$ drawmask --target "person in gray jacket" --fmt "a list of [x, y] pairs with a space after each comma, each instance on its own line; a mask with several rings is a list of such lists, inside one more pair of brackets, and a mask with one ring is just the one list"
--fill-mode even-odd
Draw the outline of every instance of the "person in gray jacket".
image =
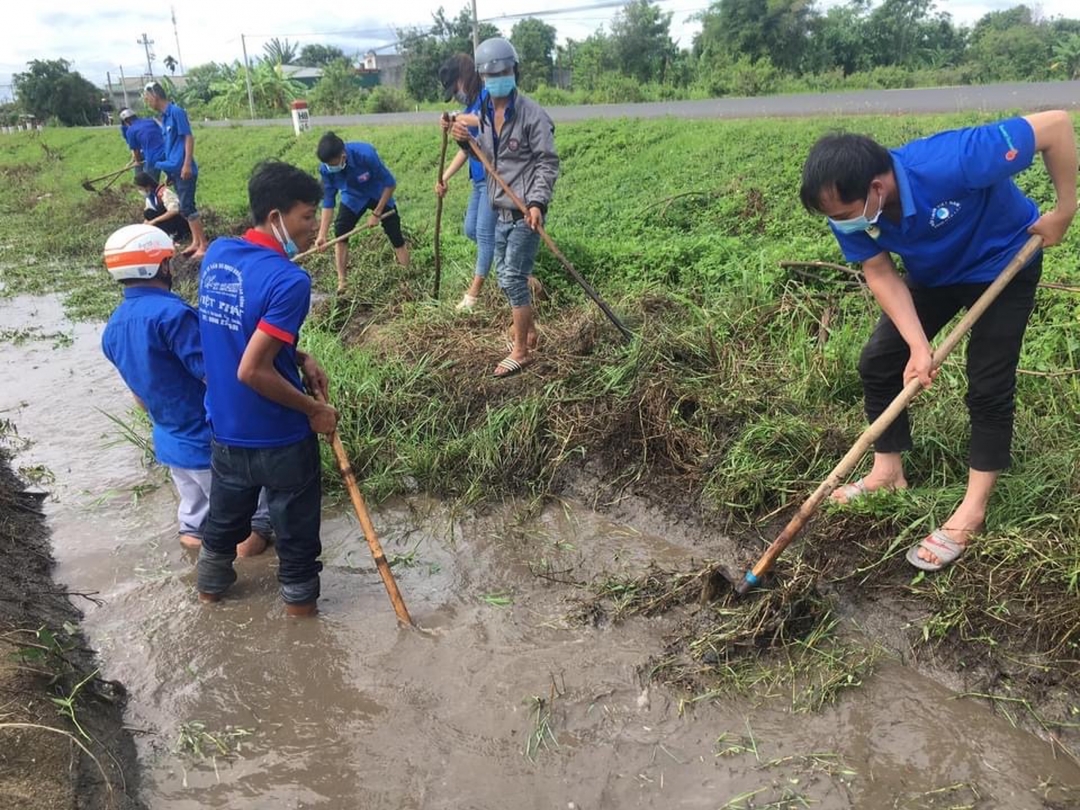
[[535, 338], [532, 301], [528, 279], [532, 272], [539, 244], [539, 229], [544, 222], [559, 170], [559, 160], [555, 150], [553, 123], [543, 108], [516, 90], [519, 58], [512, 44], [503, 38], [492, 38], [480, 43], [475, 54], [475, 63], [487, 92], [477, 119], [458, 115], [451, 130], [455, 140], [464, 145], [470, 144], [469, 125], [479, 125], [477, 144], [496, 172], [525, 204], [528, 214], [523, 214], [490, 173], [487, 179], [489, 200], [497, 215], [495, 238], [495, 265], [499, 285], [509, 300], [513, 315], [513, 344], [509, 355], [497, 364], [493, 374], [500, 378], [515, 375], [532, 362], [530, 334]]

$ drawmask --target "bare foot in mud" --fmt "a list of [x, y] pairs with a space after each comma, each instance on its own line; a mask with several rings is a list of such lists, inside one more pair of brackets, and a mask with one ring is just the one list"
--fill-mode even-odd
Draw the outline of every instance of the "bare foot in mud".
[[246, 540], [239, 544], [236, 549], [238, 557], [252, 557], [264, 553], [268, 545], [268, 539], [257, 532], [253, 531]]
[[199, 592], [198, 597], [199, 602], [203, 604], [211, 604], [220, 602], [221, 596], [217, 594], [214, 594]]
[[181, 546], [186, 549], [193, 550], [197, 550], [201, 548], [201, 539], [192, 535], [180, 534], [179, 539]]
[[318, 614], [317, 601], [312, 602], [301, 604], [285, 604], [286, 614], [291, 617], [312, 617]]

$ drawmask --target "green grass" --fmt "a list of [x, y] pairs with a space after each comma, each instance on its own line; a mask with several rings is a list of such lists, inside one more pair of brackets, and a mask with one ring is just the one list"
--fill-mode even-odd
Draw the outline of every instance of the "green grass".
[[[802, 500], [828, 473], [864, 426], [856, 359], [879, 308], [850, 278], [813, 277], [780, 267], [781, 260], [843, 260], [823, 221], [803, 213], [796, 197], [802, 158], [819, 134], [839, 127], [865, 132], [888, 144], [987, 119], [980, 114], [752, 121], [592, 121], [558, 127], [562, 171], [547, 227], [563, 252], [633, 329], [637, 337], [626, 346], [543, 247], [538, 269], [553, 298], [540, 306], [542, 360], [513, 382], [490, 379], [509, 322], [505, 305], [490, 283], [477, 313], [462, 317], [451, 311], [472, 272], [473, 248], [459, 233], [469, 183], [457, 177], [444, 210], [442, 302], [430, 302], [435, 175], [440, 134], [433, 113], [431, 127], [341, 128], [343, 138], [371, 138], [398, 180], [398, 199], [414, 265], [401, 272], [381, 233], [358, 239], [352, 251], [351, 304], [319, 304], [301, 340], [331, 375], [333, 403], [342, 411], [341, 435], [366, 493], [376, 500], [418, 488], [469, 503], [516, 493], [539, 498], [559, 492], [566, 475], [584, 466], [603, 481], [598, 501], [636, 490], [723, 525], [748, 540], [747, 560], [776, 532], [772, 517]], [[939, 577], [913, 577], [901, 560], [904, 548], [946, 518], [960, 498], [967, 469], [963, 361], [959, 352], [914, 407], [915, 445], [907, 460], [912, 489], [815, 522], [789, 556], [781, 580], [803, 569], [856, 593], [882, 587], [925, 603], [928, 617], [913, 632], [918, 643], [953, 645], [1028, 662], [1075, 683], [1080, 634], [1080, 375], [1065, 373], [1080, 368], [1080, 298], [1066, 291], [1042, 289], [1024, 346], [1022, 369], [1019, 385], [1013, 464], [991, 506], [988, 535], [956, 566]], [[119, 294], [100, 266], [100, 248], [112, 228], [141, 217], [134, 191], [92, 195], [79, 182], [123, 164], [126, 155], [114, 130], [57, 130], [0, 137], [0, 294], [59, 292], [75, 317], [104, 318]], [[243, 228], [247, 173], [258, 159], [277, 156], [315, 172], [317, 131], [296, 139], [286, 128], [196, 128], [200, 204], [212, 235]], [[1044, 281], [1080, 284], [1079, 225], [1046, 257]], [[1018, 180], [1045, 209], [1054, 195], [1041, 164]], [[819, 609], [791, 640], [804, 643], [832, 621], [830, 610]], [[318, 291], [332, 291], [335, 278], [327, 256], [310, 263]], [[327, 450], [328, 481], [337, 482]]]

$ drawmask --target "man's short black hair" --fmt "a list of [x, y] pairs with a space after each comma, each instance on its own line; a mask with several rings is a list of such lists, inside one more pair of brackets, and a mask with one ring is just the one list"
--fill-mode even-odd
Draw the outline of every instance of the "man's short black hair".
[[327, 131], [320, 139], [317, 148], [317, 156], [320, 162], [327, 163], [336, 159], [345, 151], [345, 144], [340, 137], [331, 131]]
[[845, 133], [833, 133], [820, 138], [811, 149], [803, 168], [800, 196], [803, 205], [810, 213], [820, 213], [821, 198], [824, 193], [835, 189], [840, 201], [846, 203], [865, 198], [871, 182], [875, 178], [892, 170], [892, 159], [889, 151], [867, 136]]
[[278, 160], [267, 160], [255, 165], [248, 184], [249, 204], [252, 217], [257, 226], [265, 223], [271, 211], [276, 210], [287, 213], [297, 204], [305, 203], [317, 205], [322, 197], [321, 184], [309, 174], [295, 166]]
[[144, 171], [139, 171], [134, 178], [134, 186], [141, 188], [157, 188], [158, 182], [150, 174]]

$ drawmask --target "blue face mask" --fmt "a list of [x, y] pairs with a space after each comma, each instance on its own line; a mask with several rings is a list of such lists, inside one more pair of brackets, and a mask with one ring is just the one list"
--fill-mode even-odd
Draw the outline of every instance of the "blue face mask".
[[491, 97], [496, 98], [501, 98], [509, 96], [516, 89], [516, 78], [512, 75], [507, 76], [493, 76], [484, 78], [484, 85]]
[[[298, 247], [288, 232], [284, 225], [283, 218], [280, 218], [280, 234], [277, 226], [272, 223], [270, 224], [275, 236], [282, 245], [287, 257], [291, 258], [299, 253]], [[279, 218], [281, 216], [279, 211]]]
[[830, 217], [829, 221], [836, 230], [842, 234], [848, 235], [867, 231], [874, 227], [879, 219], [883, 209], [883, 197], [879, 192], [879, 204], [877, 212], [871, 217], [867, 217], [867, 208], [869, 201], [869, 196], [867, 196], [862, 215], [857, 217], [845, 220], [837, 220]]
[[344, 160], [340, 165], [323, 164], [324, 167], [329, 173], [333, 174], [338, 173], [344, 170], [346, 163]]

